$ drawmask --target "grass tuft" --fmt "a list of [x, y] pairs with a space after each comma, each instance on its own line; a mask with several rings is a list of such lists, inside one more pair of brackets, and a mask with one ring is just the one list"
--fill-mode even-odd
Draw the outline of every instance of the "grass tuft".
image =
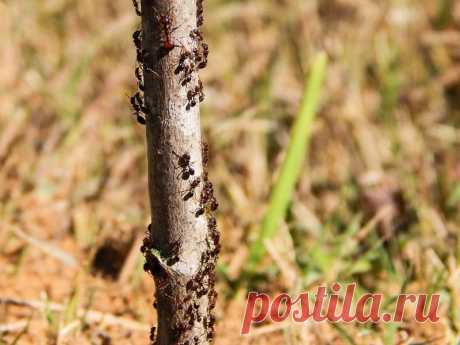
[[288, 148], [286, 157], [282, 165], [279, 177], [275, 184], [271, 195], [268, 209], [263, 220], [257, 240], [253, 244], [250, 249], [250, 268], [253, 268], [261, 259], [265, 253], [265, 241], [273, 237], [276, 232], [280, 222], [284, 217], [291, 199], [303, 165], [308, 152], [308, 146], [310, 139], [312, 127], [319, 101], [322, 84], [326, 70], [327, 59], [325, 53], [319, 53], [315, 58], [312, 64], [311, 71], [306, 81], [306, 86], [301, 108], [298, 115], [291, 132], [291, 141]]

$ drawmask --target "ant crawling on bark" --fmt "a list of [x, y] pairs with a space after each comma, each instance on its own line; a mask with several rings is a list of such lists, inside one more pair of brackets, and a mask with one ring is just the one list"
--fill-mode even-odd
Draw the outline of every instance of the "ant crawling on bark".
[[130, 102], [132, 106], [138, 122], [143, 125], [147, 124], [146, 123], [146, 120], [144, 116], [142, 116], [142, 113], [146, 114], [147, 110], [144, 105], [144, 103], [141, 96], [139, 92], [137, 92], [130, 98]]
[[[209, 159], [209, 147], [208, 143], [204, 142], [202, 142], [202, 164], [204, 168], [207, 168]], [[205, 180], [207, 180], [207, 175], [206, 178]]]
[[195, 188], [201, 183], [201, 179], [200, 177], [196, 177], [190, 184], [190, 186], [186, 193], [183, 197], [183, 200], [186, 201], [192, 197], [193, 197]]
[[133, 4], [136, 14], [136, 15], [141, 16], [142, 14], [140, 7], [140, 3], [136, 0], [132, 0]]
[[180, 72], [184, 71], [184, 75], [185, 74], [189, 71], [193, 70], [194, 66], [192, 59], [192, 55], [189, 50], [185, 50], [185, 52], [181, 54], [178, 65], [175, 71], [175, 74], [179, 74]]
[[196, 7], [197, 5], [197, 25], [198, 27], [203, 25], [204, 21], [203, 10], [203, 0], [197, 0]]
[[189, 35], [193, 40], [200, 42], [203, 40], [203, 36], [202, 32], [198, 29], [195, 29], [191, 31]]
[[204, 97], [203, 86], [201, 80], [199, 80], [197, 85], [194, 90], [189, 90], [187, 93], [187, 102], [186, 109], [189, 110], [197, 104], [196, 98], [197, 96], [200, 102], [204, 101]]
[[203, 54], [201, 58], [200, 59], [200, 63], [198, 64], [198, 68], [201, 69], [205, 68], [207, 65], [207, 60], [209, 53], [209, 47], [207, 43], [203, 42], [201, 46], [202, 48]]
[[142, 70], [140, 66], [137, 66], [135, 70], [135, 74], [136, 78], [138, 81], [138, 86], [140, 91], [144, 91], [145, 89], [143, 79], [143, 75]]
[[210, 202], [210, 210], [212, 211], [216, 211], [219, 205], [215, 197], [213, 196], [212, 195]]
[[[175, 30], [179, 28], [179, 27], [172, 28], [172, 20], [169, 14], [159, 14], [155, 9], [155, 19], [160, 28], [160, 40], [161, 46], [158, 53], [159, 58], [166, 56], [170, 51], [179, 46], [174, 43], [172, 39], [172, 34]], [[167, 12], [171, 12], [170, 10]]]
[[150, 331], [150, 339], [152, 343], [155, 341], [156, 337], [156, 327], [152, 327]]
[[146, 56], [147, 58], [149, 54], [145, 49], [137, 49], [136, 59], [139, 64], [144, 64], [145, 60]]
[[192, 76], [193, 75], [189, 74], [185, 76], [183, 80], [182, 78], [181, 85], [184, 86], [191, 82], [192, 78]]
[[207, 202], [213, 198], [213, 192], [214, 192], [212, 183], [210, 181], [206, 181], [202, 190], [200, 197], [200, 204], [203, 205], [207, 204]]
[[200, 206], [195, 212], [195, 217], [197, 218], [202, 215], [203, 215], [205, 211], [204, 207]]
[[180, 175], [181, 175], [183, 180], [188, 180], [189, 177], [194, 175], [195, 171], [191, 166], [190, 164], [190, 160], [191, 158], [189, 153], [184, 153], [183, 155], [179, 155], [173, 151], [173, 154], [177, 156], [178, 158], [178, 164], [181, 169]]
[[190, 110], [190, 108], [195, 106], [197, 103], [195, 99], [196, 95], [196, 89], [194, 90], [189, 90], [187, 93], [187, 102], [186, 109], [189, 110]]
[[135, 30], [132, 36], [133, 37], [133, 41], [137, 50], [141, 50], [142, 48], [142, 31], [140, 30]]
[[200, 103], [201, 102], [203, 102], [205, 97], [204, 94], [203, 88], [203, 84], [202, 84], [201, 80], [198, 80], [198, 87], [195, 89], [198, 93]]
[[186, 283], [186, 288], [187, 292], [193, 290], [194, 288], [194, 281], [195, 280], [191, 279]]
[[172, 245], [170, 257], [168, 259], [166, 263], [170, 266], [171, 266], [180, 261], [179, 254], [180, 246], [180, 242], [177, 241]]
[[210, 309], [214, 309], [216, 305], [218, 294], [215, 290], [211, 290], [208, 294], [209, 302], [209, 307]]

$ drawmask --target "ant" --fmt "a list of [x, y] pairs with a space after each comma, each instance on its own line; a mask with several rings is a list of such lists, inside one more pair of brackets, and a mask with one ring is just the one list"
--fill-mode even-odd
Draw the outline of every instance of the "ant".
[[212, 195], [210, 202], [210, 210], [212, 211], [216, 211], [219, 205], [215, 197], [213, 196]]
[[195, 217], [198, 218], [199, 216], [203, 215], [205, 211], [204, 207], [199, 207], [195, 212]]
[[210, 218], [208, 222], [208, 226], [209, 230], [213, 231], [213, 232], [217, 230], [217, 222], [215, 217], [211, 217], [213, 218]]
[[182, 169], [180, 173], [182, 177], [183, 180], [188, 180], [189, 177], [194, 175], [195, 171], [194, 170], [190, 165], [190, 160], [191, 158], [189, 153], [185, 153], [181, 156], [174, 152], [172, 153], [178, 157], [178, 164], [181, 169]]
[[203, 205], [207, 204], [207, 202], [213, 198], [213, 186], [211, 182], [210, 181], [206, 181], [201, 193], [200, 198], [200, 204]]
[[136, 79], [140, 82], [142, 80], [142, 76], [141, 67], [139, 66], [137, 66], [135, 70]]
[[142, 70], [140, 66], [137, 66], [135, 70], [135, 74], [136, 78], [138, 81], [138, 86], [140, 91], [144, 91], [145, 89], [143, 79]]
[[192, 74], [190, 73], [191, 74], [187, 74], [181, 82], [181, 85], [184, 86], [191, 82], [192, 78]]
[[202, 142], [202, 163], [203, 167], [207, 167], [208, 166], [209, 154], [209, 147], [207, 143], [206, 142]]
[[137, 0], [132, 0], [133, 4], [136, 14], [136, 15], [141, 16], [142, 14], [141, 10], [140, 9], [140, 5]]
[[171, 246], [169, 257], [166, 263], [170, 266], [171, 266], [180, 261], [179, 254], [180, 249], [181, 245], [179, 241], [175, 241]]
[[192, 197], [193, 197], [194, 194], [192, 190], [190, 190], [183, 196], [182, 200], [183, 198], [183, 201], [186, 201]]
[[198, 27], [203, 25], [204, 21], [203, 10], [203, 0], [197, 0], [197, 25]]
[[189, 316], [193, 314], [193, 306], [191, 305], [189, 305], [186, 311]]
[[211, 328], [208, 332], [207, 335], [207, 339], [208, 341], [212, 341], [212, 340], [214, 337], [214, 330], [212, 326], [208, 326]]
[[186, 109], [189, 110], [190, 110], [190, 108], [195, 106], [196, 105], [196, 101], [195, 98], [197, 94], [196, 93], [196, 89], [194, 90], [189, 90], [187, 93], [187, 102]]
[[190, 108], [195, 106], [197, 103], [195, 98], [198, 96], [200, 102], [202, 102], [204, 99], [203, 86], [201, 80], [198, 81], [198, 86], [196, 86], [194, 90], [189, 90], [187, 93], [187, 99], [188, 101], [186, 107], [187, 110], [190, 110]]
[[[210, 231], [210, 236], [213, 243], [216, 248], [219, 245], [220, 235], [218, 231], [217, 230], [216, 221], [214, 217], [212, 217], [208, 222], [208, 228]], [[212, 220], [212, 225], [211, 223]]]
[[195, 321], [195, 315], [193, 313], [190, 315], [189, 322], [189, 327], [192, 327], [194, 325]]
[[195, 29], [191, 31], [189, 35], [191, 39], [192, 38], [193, 39], [201, 42], [203, 40], [203, 36], [202, 32], [199, 29]]
[[209, 48], [208, 44], [203, 42], [201, 46], [202, 46], [203, 53], [203, 57], [199, 59], [200, 61], [199, 65], [198, 63], [198, 68], [201, 69], [205, 68], [207, 65], [207, 60], [209, 53]]
[[201, 180], [201, 178], [200, 177], [196, 177], [191, 183], [189, 188], [187, 192], [183, 197], [183, 200], [186, 201], [192, 197], [193, 197], [195, 188], [200, 184]]
[[153, 244], [150, 238], [149, 239], [149, 235], [146, 235], [148, 236], [144, 238], [140, 250], [143, 254], [147, 253], [148, 250], [153, 247]]
[[144, 49], [137, 49], [136, 59], [139, 64], [144, 64], [145, 60], [145, 58], [149, 56], [150, 54]]
[[216, 305], [218, 294], [215, 290], [211, 290], [208, 295], [209, 299], [209, 307], [210, 309], [214, 309]]
[[142, 31], [140, 30], [135, 30], [132, 36], [133, 37], [133, 41], [137, 50], [141, 50], [142, 48]]
[[157, 11], [155, 14], [155, 18], [160, 27], [161, 31], [160, 33], [162, 37], [160, 40], [161, 46], [159, 50], [159, 56], [160, 58], [167, 55], [168, 53], [176, 47], [179, 47], [173, 43], [172, 38], [172, 34], [178, 27], [172, 29], [172, 20], [169, 14], [159, 14]]
[[203, 85], [201, 81], [202, 80], [198, 80], [198, 87], [195, 89], [198, 93], [200, 103], [201, 102], [203, 102], [205, 97], [204, 94], [203, 89]]
[[178, 65], [175, 71], [175, 74], [179, 74], [180, 72], [184, 71], [184, 74], [192, 70], [194, 66], [192, 62], [191, 63], [192, 58], [192, 54], [188, 51], [186, 50], [185, 52], [181, 54]]
[[156, 337], [155, 338], [156, 331], [156, 327], [152, 327], [150, 331], [150, 339], [153, 343], [154, 342]]
[[196, 290], [195, 289], [195, 283], [193, 279], [191, 279], [187, 282], [186, 287], [187, 292], [190, 291]]
[[178, 157], [178, 163], [180, 167], [185, 167], [190, 163], [190, 159], [191, 159], [189, 152], [188, 154], [187, 152], [180, 156], [173, 152]]
[[146, 119], [140, 114], [145, 113], [146, 113], [146, 109], [144, 105], [144, 103], [139, 92], [136, 92], [134, 96], [131, 96], [130, 101], [132, 106], [138, 122], [143, 125], [147, 124], [146, 123]]

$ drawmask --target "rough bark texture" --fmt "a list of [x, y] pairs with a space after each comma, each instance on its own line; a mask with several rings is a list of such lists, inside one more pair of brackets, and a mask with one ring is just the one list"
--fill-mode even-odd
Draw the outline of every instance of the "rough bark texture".
[[217, 295], [214, 288], [215, 277], [214, 272], [216, 259], [219, 249], [219, 238], [213, 213], [218, 206], [213, 194], [212, 184], [207, 179], [207, 145], [202, 143], [198, 103], [203, 99], [202, 88], [197, 71], [207, 64], [207, 47], [198, 28], [202, 23], [202, 2], [198, 0], [142, 0], [137, 11], [142, 17], [142, 27], [138, 32], [136, 45], [138, 52], [140, 94], [144, 96], [132, 101], [135, 110], [144, 113], [139, 122], [146, 122], [149, 185], [152, 219], [142, 250], [147, 259], [145, 269], [154, 276], [156, 288], [156, 306], [158, 314], [157, 332], [152, 328], [151, 342], [159, 345], [182, 344], [208, 344], [213, 339], [214, 320], [212, 313]]

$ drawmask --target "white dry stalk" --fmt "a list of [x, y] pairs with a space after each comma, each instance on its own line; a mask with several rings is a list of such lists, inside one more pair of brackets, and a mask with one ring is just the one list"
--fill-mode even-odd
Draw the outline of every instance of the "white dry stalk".
[[[97, 311], [79, 308], [76, 315], [79, 318], [84, 318], [82, 321], [89, 324], [99, 323], [108, 326], [118, 326], [133, 331], [140, 331], [144, 332], [149, 330], [149, 325], [124, 318], [117, 317], [109, 313], [105, 313]], [[23, 300], [15, 298], [4, 298], [0, 297], [0, 304], [20, 306], [42, 311], [46, 309], [56, 312], [62, 312], [65, 310], [65, 306], [57, 303], [32, 300]]]
[[57, 259], [67, 266], [73, 268], [77, 267], [77, 262], [75, 258], [69, 254], [62, 250], [42, 240], [37, 239], [19, 229], [15, 227], [11, 227], [11, 229], [15, 235], [23, 240], [29, 244], [41, 250], [48, 255], [53, 257]]

